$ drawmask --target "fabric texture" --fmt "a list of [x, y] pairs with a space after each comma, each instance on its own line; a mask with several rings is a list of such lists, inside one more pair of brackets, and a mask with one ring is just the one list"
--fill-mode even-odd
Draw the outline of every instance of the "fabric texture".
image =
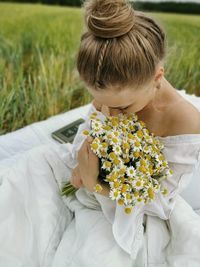
[[[122, 207], [110, 199], [97, 193], [92, 193], [81, 187], [74, 196], [66, 197], [61, 197], [60, 192], [63, 182], [69, 181], [72, 170], [77, 163], [76, 159], [77, 153], [84, 140], [85, 136], [81, 134], [82, 129], [88, 128], [88, 117], [95, 109], [93, 105], [89, 103], [86, 115], [82, 116], [86, 122], [81, 124], [73, 143], [62, 144], [47, 141], [44, 128], [37, 126], [43, 134], [35, 134], [40, 137], [40, 141], [36, 141], [34, 148], [18, 151], [10, 145], [11, 157], [2, 157], [0, 172], [0, 267], [103, 267], [119, 267], [123, 266], [130, 267], [200, 267], [200, 257], [199, 253], [200, 241], [200, 217], [193, 209], [192, 202], [198, 211], [198, 197], [200, 169], [200, 134], [189, 134], [164, 137], [159, 138], [165, 145], [164, 154], [174, 172], [171, 178], [164, 183], [171, 189], [167, 198], [159, 194], [154, 202], [145, 206], [137, 206], [133, 213], [129, 215], [125, 214]], [[6, 154], [6, 146], [0, 142], [1, 152]], [[195, 99], [200, 107], [200, 97]], [[8, 140], [6, 136], [1, 137], [3, 141]], [[187, 190], [191, 185], [190, 195]], [[19, 139], [22, 133], [20, 130]], [[191, 195], [195, 195], [193, 200]]]

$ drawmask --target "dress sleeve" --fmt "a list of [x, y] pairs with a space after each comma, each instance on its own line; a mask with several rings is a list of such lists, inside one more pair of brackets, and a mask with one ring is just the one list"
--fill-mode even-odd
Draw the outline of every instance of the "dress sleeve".
[[164, 196], [161, 192], [157, 192], [155, 200], [148, 204], [144, 206], [144, 213], [149, 214], [147, 215], [157, 216], [165, 220], [169, 219], [171, 213], [175, 204], [176, 197], [178, 193], [182, 192], [187, 186], [190, 182], [193, 176], [193, 175], [199, 164], [200, 158], [200, 140], [197, 142], [187, 142], [183, 143], [179, 142], [175, 143], [175, 142], [165, 144], [163, 152], [167, 161], [168, 161], [169, 166], [173, 171], [172, 176], [162, 181], [162, 186], [167, 187], [169, 192], [167, 196]]

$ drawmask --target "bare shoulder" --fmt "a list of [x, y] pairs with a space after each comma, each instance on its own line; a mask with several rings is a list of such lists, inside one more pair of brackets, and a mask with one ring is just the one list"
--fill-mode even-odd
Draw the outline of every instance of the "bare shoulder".
[[168, 114], [168, 122], [167, 124], [170, 134], [167, 135], [191, 134], [200, 134], [200, 113], [198, 109], [192, 104], [186, 100], [184, 99], [181, 101], [177, 102], [177, 104], [173, 106]]

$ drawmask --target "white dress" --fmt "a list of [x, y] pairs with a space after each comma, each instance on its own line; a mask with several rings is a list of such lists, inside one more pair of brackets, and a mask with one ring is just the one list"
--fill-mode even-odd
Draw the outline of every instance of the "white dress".
[[72, 145], [70, 143], [57, 145], [44, 145], [26, 152], [12, 167], [0, 170], [0, 267], [103, 267], [200, 267], [200, 217], [181, 195], [195, 178], [199, 186], [198, 177], [200, 180], [200, 134], [188, 134], [164, 137], [159, 137], [165, 146], [163, 153], [174, 172], [171, 178], [164, 182], [170, 190], [168, 198], [158, 194], [155, 201], [145, 206], [137, 206], [132, 213], [128, 215], [124, 213], [123, 207], [117, 204], [112, 200], [97, 193], [92, 193], [81, 187], [74, 196], [60, 198], [59, 192], [62, 182], [70, 179], [71, 172], [76, 164], [76, 154], [85, 138], [79, 133], [88, 126], [88, 117], [95, 109], [92, 104], [89, 113], [85, 116], [86, 122], [81, 125]]

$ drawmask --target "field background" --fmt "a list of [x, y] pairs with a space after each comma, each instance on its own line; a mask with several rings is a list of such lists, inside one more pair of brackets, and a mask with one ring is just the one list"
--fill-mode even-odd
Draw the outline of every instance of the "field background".
[[[0, 3], [0, 113], [0, 134], [4, 134], [23, 127], [34, 122], [42, 120], [54, 115], [89, 103], [92, 99], [83, 83], [80, 82], [77, 71], [75, 67], [75, 58], [79, 45], [81, 33], [84, 31], [82, 10], [80, 8], [70, 7], [47, 6], [38, 4], [26, 4]], [[174, 87], [178, 89], [184, 89], [188, 92], [200, 96], [200, 16], [180, 14], [158, 13], [146, 13], [157, 20], [164, 28], [167, 34], [168, 42], [168, 51], [165, 63], [165, 76]]]

